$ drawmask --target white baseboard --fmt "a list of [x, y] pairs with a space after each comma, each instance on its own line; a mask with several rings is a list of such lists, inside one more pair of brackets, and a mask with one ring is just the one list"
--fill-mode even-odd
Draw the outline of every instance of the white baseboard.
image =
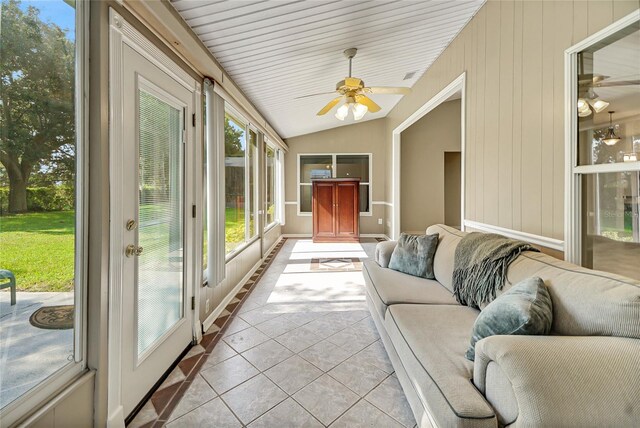
[[283, 238], [294, 239], [303, 239], [312, 238], [312, 234], [283, 234], [282, 236]]
[[[264, 261], [264, 257], [257, 262], [233, 289], [211, 313], [202, 323], [203, 329], [206, 332], [238, 292], [246, 283], [260, 266], [261, 266]], [[277, 245], [283, 238], [282, 234], [268, 250], [265, 254], [266, 255], [270, 254]]]
[[485, 232], [495, 233], [503, 235], [511, 238], [529, 242], [533, 244], [559, 251], [564, 251], [564, 242], [565, 241], [547, 237], [514, 230], [492, 225], [486, 224], [465, 219], [464, 222], [465, 227], [467, 227]]
[[360, 234], [360, 237], [363, 238], [384, 238], [387, 236], [383, 234]]

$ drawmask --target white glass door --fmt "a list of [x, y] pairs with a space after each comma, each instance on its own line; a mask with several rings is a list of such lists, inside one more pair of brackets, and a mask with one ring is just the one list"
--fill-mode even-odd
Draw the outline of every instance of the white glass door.
[[185, 273], [190, 263], [185, 259], [191, 253], [185, 250], [193, 243], [186, 232], [185, 203], [188, 177], [185, 173], [185, 153], [191, 153], [187, 135], [186, 120], [193, 112], [193, 93], [134, 50], [125, 45], [123, 53], [123, 108], [124, 126], [122, 178], [123, 216], [111, 225], [121, 228], [123, 246], [121, 259], [123, 276], [122, 313], [122, 401], [125, 415], [129, 414], [189, 344], [193, 338], [192, 325], [193, 313], [190, 304], [192, 291], [185, 282]]

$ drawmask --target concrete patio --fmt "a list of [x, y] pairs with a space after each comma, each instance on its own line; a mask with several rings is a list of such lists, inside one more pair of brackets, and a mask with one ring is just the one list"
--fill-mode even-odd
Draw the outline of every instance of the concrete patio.
[[8, 290], [3, 290], [0, 295], [0, 408], [3, 408], [61, 368], [73, 359], [74, 335], [74, 329], [62, 330], [52, 330], [37, 328], [30, 324], [29, 319], [33, 312], [44, 306], [65, 305], [73, 304], [73, 292], [18, 292], [16, 305], [10, 306], [10, 294]]

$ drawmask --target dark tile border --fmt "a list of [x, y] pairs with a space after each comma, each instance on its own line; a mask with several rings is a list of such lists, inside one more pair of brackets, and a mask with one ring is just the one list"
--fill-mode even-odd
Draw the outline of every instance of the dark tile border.
[[[212, 325], [209, 330], [216, 326], [217, 331], [204, 334], [199, 344], [191, 347], [200, 346], [205, 350], [195, 355], [185, 354], [181, 361], [168, 373], [166, 377], [176, 370], [180, 370], [186, 378], [158, 389], [152, 393], [149, 400], [153, 405], [158, 417], [144, 423], [143, 427], [161, 427], [166, 424], [171, 414], [188, 389], [204, 363], [213, 350], [215, 346], [222, 337], [230, 322], [234, 319], [242, 305], [256, 286], [260, 279], [282, 247], [287, 239], [282, 238], [271, 252], [264, 258], [263, 262], [231, 300], [234, 303], [229, 303]], [[140, 408], [148, 403], [141, 403]]]

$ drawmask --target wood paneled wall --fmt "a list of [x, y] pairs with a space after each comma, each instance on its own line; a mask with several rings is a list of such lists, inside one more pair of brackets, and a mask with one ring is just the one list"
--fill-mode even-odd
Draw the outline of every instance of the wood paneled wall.
[[393, 129], [463, 72], [467, 72], [466, 91], [466, 219], [558, 239], [564, 239], [564, 50], [639, 8], [640, 1], [488, 1], [414, 86], [412, 94], [404, 97], [387, 118], [387, 160], [386, 201], [392, 200], [391, 136]]

